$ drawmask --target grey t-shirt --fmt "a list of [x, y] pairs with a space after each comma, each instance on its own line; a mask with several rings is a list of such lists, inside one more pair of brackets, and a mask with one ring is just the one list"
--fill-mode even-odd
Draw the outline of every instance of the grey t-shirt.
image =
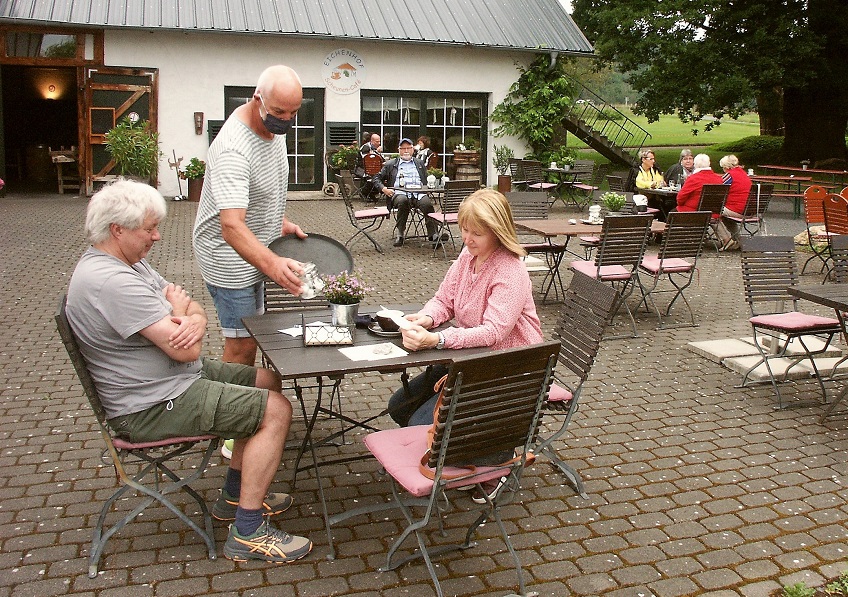
[[113, 256], [91, 247], [82, 256], [71, 278], [68, 291], [67, 316], [76, 335], [108, 418], [139, 412], [180, 395], [196, 380], [200, 378], [201, 360], [183, 364], [172, 359], [153, 343], [137, 332], [171, 314], [171, 305], [165, 298], [163, 290], [169, 283], [144, 260], [130, 266]]

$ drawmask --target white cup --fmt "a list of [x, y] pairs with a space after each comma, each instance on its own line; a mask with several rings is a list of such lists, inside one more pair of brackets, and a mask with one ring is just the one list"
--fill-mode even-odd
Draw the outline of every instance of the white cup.
[[553, 161], [550, 164], [550, 169], [556, 169], [557, 167], [557, 162]]
[[753, 168], [749, 168], [748, 170], [748, 174], [749, 176], [753, 176], [754, 175], [754, 171]]

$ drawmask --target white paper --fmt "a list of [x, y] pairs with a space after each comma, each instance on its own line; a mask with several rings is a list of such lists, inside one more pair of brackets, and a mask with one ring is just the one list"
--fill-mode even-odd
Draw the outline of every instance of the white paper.
[[393, 343], [383, 343], [379, 344], [342, 348], [338, 350], [346, 357], [353, 361], [368, 361], [388, 359], [406, 356], [408, 353]]

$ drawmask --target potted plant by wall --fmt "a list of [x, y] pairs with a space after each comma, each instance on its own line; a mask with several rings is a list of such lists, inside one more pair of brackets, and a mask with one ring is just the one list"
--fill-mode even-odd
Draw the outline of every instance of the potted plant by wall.
[[158, 170], [158, 163], [162, 153], [159, 148], [158, 132], [151, 131], [149, 122], [145, 120], [134, 122], [125, 117], [112, 129], [105, 136], [105, 144], [107, 150], [114, 160], [122, 175], [147, 183], [155, 176]]
[[206, 165], [204, 161], [196, 157], [192, 157], [187, 165], [180, 173], [180, 177], [188, 181], [188, 197], [189, 201], [199, 202], [204, 180]]
[[502, 193], [510, 192], [511, 188], [511, 177], [509, 167], [510, 160], [514, 158], [514, 154], [513, 150], [505, 145], [501, 146], [494, 145], [494, 152], [493, 163], [498, 173], [498, 191]]
[[328, 152], [328, 157], [329, 165], [336, 170], [340, 171], [347, 170], [352, 172], [355, 168], [359, 151], [357, 145], [344, 146], [346, 145], [340, 145], [338, 150]]

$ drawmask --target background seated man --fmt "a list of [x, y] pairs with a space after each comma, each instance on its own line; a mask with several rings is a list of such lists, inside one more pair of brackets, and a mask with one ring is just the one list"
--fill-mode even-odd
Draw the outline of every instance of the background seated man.
[[281, 379], [270, 370], [200, 358], [207, 322], [203, 308], [180, 287], [166, 281], [144, 259], [160, 237], [158, 226], [166, 214], [166, 202], [156, 189], [145, 184], [120, 179], [94, 195], [88, 205], [85, 229], [92, 244], [81, 257], [71, 277], [67, 297], [67, 314], [97, 388], [110, 425], [116, 434], [134, 442], [156, 441], [164, 438], [210, 434], [236, 439], [224, 486], [211, 512], [219, 520], [232, 520], [223, 553], [232, 560], [259, 559], [279, 563], [299, 559], [311, 551], [312, 541], [275, 529], [267, 518], [289, 509], [293, 499], [285, 493], [267, 493], [279, 465], [292, 417], [291, 403], [280, 393]]
[[410, 208], [415, 207], [425, 215], [428, 238], [433, 242], [438, 242], [437, 235], [437, 226], [430, 218], [426, 218], [426, 214], [432, 213], [434, 209], [428, 193], [423, 194], [399, 191], [391, 188], [399, 186], [398, 181], [402, 174], [405, 186], [410, 187], [422, 187], [426, 185], [427, 174], [425, 165], [412, 157], [413, 151], [412, 141], [408, 138], [402, 138], [399, 147], [399, 157], [387, 161], [379, 173], [373, 177], [372, 181], [375, 189], [387, 197], [387, 208], [397, 208], [397, 221], [394, 234], [394, 246], [403, 246]]

